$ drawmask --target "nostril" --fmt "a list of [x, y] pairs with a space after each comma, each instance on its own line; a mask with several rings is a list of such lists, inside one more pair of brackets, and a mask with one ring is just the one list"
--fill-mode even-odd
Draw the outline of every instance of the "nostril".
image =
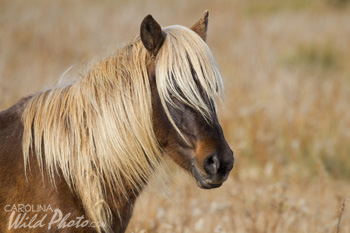
[[209, 174], [213, 175], [217, 173], [220, 167], [220, 162], [216, 153], [213, 153], [205, 158], [203, 166], [204, 166], [205, 171]]

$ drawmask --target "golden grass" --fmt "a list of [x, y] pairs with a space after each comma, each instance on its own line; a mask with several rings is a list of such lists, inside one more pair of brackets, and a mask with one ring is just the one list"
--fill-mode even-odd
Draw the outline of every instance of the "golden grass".
[[74, 76], [90, 60], [127, 41], [138, 32], [140, 23], [144, 16], [150, 13], [163, 25], [179, 24], [190, 26], [199, 18], [205, 9], [210, 9], [208, 43], [220, 67], [225, 85], [225, 104], [220, 116], [226, 136], [236, 155], [236, 163], [230, 179], [218, 190], [199, 190], [191, 177], [175, 170], [166, 195], [151, 189], [144, 192], [138, 202], [127, 232], [344, 232], [350, 232], [350, 209], [349, 205], [350, 185], [350, 26], [350, 7], [347, 0], [294, 1], [270, 0], [266, 2], [257, 0], [241, 1], [237, 0], [201, 1], [130, 1], [126, 3], [115, 1], [96, 2], [90, 1], [47, 1], [39, 0], [35, 3], [1, 0], [0, 5], [0, 109], [8, 108], [21, 97], [55, 83], [66, 69], [73, 65], [66, 79]]
[[295, 174], [291, 178], [287, 174], [276, 177], [272, 170], [271, 165], [264, 167], [251, 167], [240, 171], [240, 176], [234, 175], [220, 189], [204, 191], [195, 187], [195, 183], [182, 173], [177, 173], [171, 182], [176, 184], [169, 188], [167, 195], [160, 195], [153, 191], [146, 190], [137, 203], [135, 213], [127, 232], [189, 232], [220, 233], [239, 232], [291, 232], [336, 232], [337, 228], [341, 232], [349, 232], [350, 228], [349, 221], [349, 213], [347, 209], [346, 196], [349, 192], [348, 183], [344, 182], [331, 180], [321, 172], [317, 178], [310, 181], [308, 177], [297, 178]]

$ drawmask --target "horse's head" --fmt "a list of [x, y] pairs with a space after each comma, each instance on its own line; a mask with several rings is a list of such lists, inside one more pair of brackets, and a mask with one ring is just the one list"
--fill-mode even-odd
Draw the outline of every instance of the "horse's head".
[[[148, 70], [152, 95], [153, 123], [155, 135], [163, 151], [182, 167], [190, 172], [196, 179], [199, 187], [207, 189], [219, 187], [227, 178], [233, 166], [233, 153], [225, 139], [217, 117], [214, 93], [218, 93], [221, 80], [215, 80], [210, 83], [205, 76], [216, 74], [220, 78], [216, 68], [212, 69], [214, 73], [206, 72], [203, 64], [199, 64], [201, 60], [196, 60], [195, 55], [187, 51], [182, 54], [182, 58], [175, 60], [175, 64], [169, 66], [183, 66], [180, 71], [175, 69], [170, 71], [161, 72], [165, 65], [164, 54], [170, 52], [168, 40], [179, 40], [179, 38], [171, 37], [169, 30], [161, 28], [159, 24], [149, 15], [143, 21], [141, 25], [141, 41], [150, 54], [150, 62]], [[201, 19], [191, 27], [192, 31], [186, 29], [189, 34], [194, 34], [200, 42], [192, 46], [204, 45], [208, 52], [205, 42], [208, 20], [208, 12], [206, 12]], [[191, 42], [186, 42], [191, 47]], [[177, 64], [181, 61], [185, 64]]]

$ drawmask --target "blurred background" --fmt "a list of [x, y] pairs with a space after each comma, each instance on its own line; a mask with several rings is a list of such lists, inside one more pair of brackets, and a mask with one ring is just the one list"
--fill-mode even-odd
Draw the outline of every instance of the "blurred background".
[[86, 0], [64, 1], [44, 0], [24, 1], [0, 0], [0, 110], [15, 104], [21, 97], [55, 84], [67, 70], [67, 77], [77, 75], [92, 61], [102, 57], [126, 43], [139, 32], [140, 23], [146, 14], [152, 14], [162, 26], [177, 24], [190, 26], [198, 20], [207, 8], [210, 12], [208, 43], [220, 68], [225, 84], [225, 98], [220, 114], [220, 118], [226, 137], [235, 153], [235, 167], [228, 181], [220, 189], [204, 190], [197, 188], [193, 178], [169, 165], [172, 172], [166, 182], [165, 192], [150, 188], [144, 191], [137, 203], [133, 217], [128, 228], [128, 232], [204, 232], [350, 232], [350, 182], [350, 0], [240, 0], [148, 1], [98, 1]]

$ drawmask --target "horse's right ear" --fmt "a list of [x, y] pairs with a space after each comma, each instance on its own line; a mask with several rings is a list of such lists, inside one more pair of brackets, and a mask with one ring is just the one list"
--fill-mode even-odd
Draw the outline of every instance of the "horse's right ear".
[[203, 15], [198, 22], [197, 22], [190, 28], [195, 32], [205, 41], [206, 41], [207, 33], [208, 24], [209, 12], [210, 11], [206, 10]]
[[142, 42], [145, 47], [152, 55], [156, 55], [158, 52], [164, 40], [164, 36], [161, 27], [155, 20], [151, 15], [147, 15], [143, 20], [141, 24], [140, 30], [140, 34]]

